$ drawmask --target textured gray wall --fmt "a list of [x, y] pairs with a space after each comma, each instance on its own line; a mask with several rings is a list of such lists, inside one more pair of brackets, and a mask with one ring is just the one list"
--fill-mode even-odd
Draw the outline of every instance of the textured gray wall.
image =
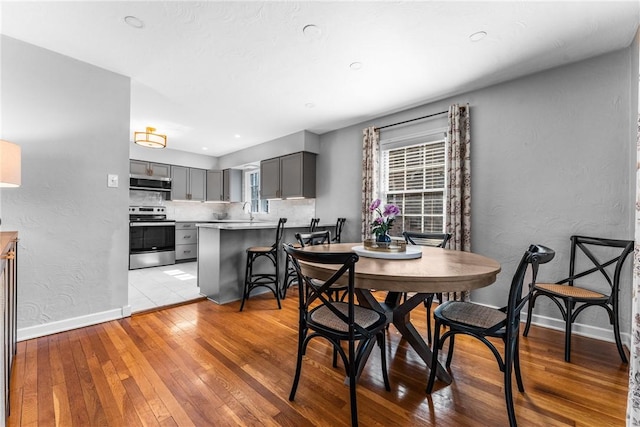
[[[381, 126], [445, 110], [452, 102], [471, 105], [472, 147], [472, 251], [497, 259], [503, 267], [497, 283], [474, 293], [472, 297], [475, 301], [496, 306], [505, 305], [510, 281], [518, 260], [529, 243], [546, 244], [558, 252], [556, 260], [541, 271], [543, 279], [560, 279], [568, 273], [569, 235], [579, 233], [632, 240], [634, 235], [635, 117], [637, 113], [637, 47], [634, 43], [630, 48], [430, 104], [322, 135], [318, 160], [317, 215], [322, 218], [346, 215], [345, 241], [358, 241], [360, 232], [361, 164], [361, 129], [369, 125]], [[628, 332], [630, 323], [631, 263], [628, 259], [621, 292], [623, 330]], [[605, 310], [590, 310], [581, 315], [578, 322], [608, 328]], [[559, 318], [558, 310], [541, 299], [535, 313]]]
[[[18, 327], [22, 328], [119, 309], [127, 305], [128, 231], [128, 180], [130, 79], [125, 77], [23, 42], [3, 36], [1, 53], [2, 79], [2, 138], [19, 144], [22, 149], [22, 184], [20, 188], [2, 191], [2, 229], [20, 232], [19, 254]], [[119, 188], [107, 188], [107, 174], [118, 174], [120, 181]]]

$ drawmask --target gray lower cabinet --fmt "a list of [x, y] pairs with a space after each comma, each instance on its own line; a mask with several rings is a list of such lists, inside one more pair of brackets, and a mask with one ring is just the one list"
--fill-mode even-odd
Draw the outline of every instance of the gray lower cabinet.
[[197, 258], [197, 229], [195, 225], [196, 223], [176, 222], [175, 241], [176, 262], [177, 261], [193, 260]]
[[206, 170], [202, 169], [192, 168], [180, 166], [171, 166], [172, 183], [171, 198], [173, 200], [186, 200], [203, 201], [205, 200], [206, 178]]
[[316, 178], [316, 154], [309, 152], [299, 152], [288, 155], [266, 160], [261, 162], [261, 172], [260, 176], [261, 192], [261, 197], [266, 199], [285, 198], [314, 198], [316, 194], [315, 190]]

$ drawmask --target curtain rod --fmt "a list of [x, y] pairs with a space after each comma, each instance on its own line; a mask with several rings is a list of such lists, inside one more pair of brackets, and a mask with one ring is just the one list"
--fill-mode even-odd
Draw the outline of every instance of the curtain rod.
[[441, 112], [435, 113], [421, 117], [416, 118], [396, 123], [383, 126], [374, 129], [379, 130], [411, 122], [428, 118], [441, 115], [446, 114], [449, 112], [447, 111], [443, 111]]

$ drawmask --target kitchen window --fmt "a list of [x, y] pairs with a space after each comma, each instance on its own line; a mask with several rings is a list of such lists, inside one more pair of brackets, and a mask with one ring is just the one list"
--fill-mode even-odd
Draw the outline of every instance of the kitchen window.
[[392, 141], [381, 141], [381, 192], [385, 203], [393, 203], [400, 208], [401, 214], [397, 217], [390, 234], [394, 236], [401, 236], [403, 231], [412, 231], [426, 233], [444, 233], [445, 201], [446, 186], [445, 177], [446, 163], [444, 132], [439, 132], [396, 139]]
[[251, 212], [258, 213], [268, 213], [269, 205], [269, 201], [265, 199], [260, 199], [260, 170], [252, 170], [245, 173], [245, 201], [250, 202]]

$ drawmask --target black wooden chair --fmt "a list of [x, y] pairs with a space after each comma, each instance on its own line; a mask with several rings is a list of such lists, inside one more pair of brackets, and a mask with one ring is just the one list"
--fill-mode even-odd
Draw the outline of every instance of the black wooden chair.
[[[297, 277], [295, 271], [293, 267], [290, 263], [289, 257], [286, 257], [284, 278], [282, 286], [280, 290], [280, 298], [285, 299], [288, 288], [297, 283]], [[311, 218], [310, 224], [308, 230], [309, 234], [315, 232], [318, 224], [320, 220], [319, 218]], [[298, 248], [302, 246], [297, 241], [293, 246]]]
[[[617, 348], [623, 363], [628, 363], [627, 357], [623, 348], [620, 335], [619, 320], [619, 304], [618, 297], [620, 276], [624, 262], [634, 247], [634, 241], [580, 236], [575, 235], [571, 238], [571, 251], [569, 269], [569, 277], [553, 284], [545, 283], [535, 283], [529, 305], [527, 322], [523, 335], [528, 336], [534, 306], [537, 298], [543, 296], [550, 298], [559, 308], [565, 322], [565, 361], [570, 362], [571, 338], [572, 324], [583, 310], [589, 307], [598, 306], [603, 307], [608, 313], [610, 322], [613, 326], [615, 340]], [[576, 281], [583, 282], [596, 280], [601, 282], [602, 277], [606, 281], [605, 290], [593, 290], [577, 285]], [[598, 272], [603, 275], [597, 279], [592, 276], [584, 280], [585, 277]]]
[[[257, 288], [263, 287], [272, 291], [276, 298], [279, 310], [281, 308], [279, 288], [280, 290], [280, 284], [279, 253], [285, 224], [287, 220], [286, 218], [280, 218], [277, 226], [275, 242], [270, 246], [261, 246], [251, 247], [246, 250], [247, 256], [243, 296], [240, 308], [240, 312], [244, 309], [245, 301], [249, 298], [251, 291]], [[254, 272], [254, 264], [261, 259], [267, 259], [273, 266], [273, 272], [259, 273]]]
[[[407, 231], [402, 233], [407, 244], [445, 248], [451, 237], [451, 234], [447, 233], [423, 233]], [[424, 304], [426, 312], [428, 343], [431, 344], [432, 340], [431, 317], [431, 307], [435, 296], [437, 296], [439, 303], [442, 303], [443, 298], [441, 292], [436, 294], [431, 294], [425, 299]], [[406, 299], [406, 294], [402, 296]]]
[[[371, 349], [377, 342], [381, 349], [381, 361], [385, 390], [390, 391], [386, 360], [385, 328], [386, 320], [385, 314], [357, 304], [354, 292], [355, 286], [355, 266], [359, 259], [358, 255], [354, 253], [307, 252], [289, 245], [284, 245], [284, 250], [289, 256], [298, 276], [299, 287], [299, 319], [298, 352], [295, 375], [289, 399], [294, 400], [300, 378], [303, 358], [309, 343], [312, 339], [320, 337], [329, 341], [342, 359], [348, 379], [350, 390], [351, 424], [356, 427], [358, 423], [357, 416], [356, 387], [358, 373]], [[305, 276], [302, 272], [299, 261], [323, 264], [329, 264], [341, 266], [327, 281], [319, 282]], [[347, 301], [336, 301], [328, 297], [328, 290], [344, 275], [348, 280]], [[340, 342], [348, 342], [348, 349], [346, 353]], [[321, 388], [323, 384], [316, 384], [316, 388]]]
[[[529, 298], [530, 292], [522, 293], [527, 269], [531, 270], [531, 285], [535, 282], [539, 264], [548, 263], [555, 255], [555, 251], [540, 245], [531, 245], [522, 257], [511, 282], [507, 306], [501, 309], [497, 309], [469, 302], [455, 301], [448, 301], [441, 304], [434, 310], [435, 328], [432, 361], [431, 366], [437, 366], [437, 359], [439, 351], [442, 347], [444, 342], [449, 338], [449, 348], [445, 366], [449, 370], [453, 353], [455, 336], [461, 334], [472, 336], [484, 343], [491, 351], [498, 362], [499, 368], [504, 374], [504, 382], [505, 398], [509, 423], [512, 427], [517, 425], [513, 404], [512, 387], [512, 374], [514, 370], [519, 391], [524, 392], [519, 362], [519, 335], [520, 313]], [[500, 338], [504, 343], [504, 356], [502, 356], [488, 337]], [[426, 393], [432, 393], [436, 375], [436, 369], [431, 369]], [[440, 329], [443, 325], [451, 328], [440, 337]]]
[[[312, 245], [322, 245], [331, 243], [331, 232], [327, 230], [328, 231], [317, 231], [306, 233], [296, 233], [296, 238], [297, 244], [292, 245], [296, 248], [301, 248]], [[280, 293], [280, 298], [285, 299], [287, 296], [287, 291], [289, 287], [298, 284], [298, 275], [297, 275], [290, 258], [287, 255], [287, 275], [283, 284], [282, 285], [282, 290]]]
[[339, 243], [341, 243], [341, 236], [344, 225], [345, 221], [346, 223], [346, 218], [338, 218], [336, 224], [335, 230], [335, 234], [332, 240], [332, 242]]

